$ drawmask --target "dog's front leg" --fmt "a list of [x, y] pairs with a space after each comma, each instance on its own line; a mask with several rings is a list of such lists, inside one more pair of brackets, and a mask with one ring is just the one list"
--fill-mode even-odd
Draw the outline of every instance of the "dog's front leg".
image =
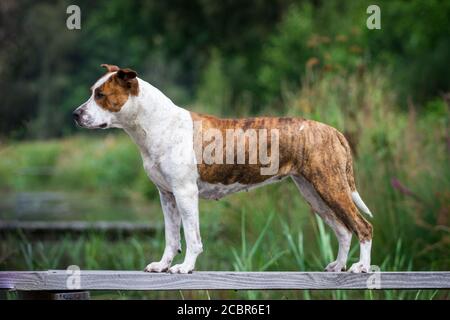
[[178, 209], [180, 213], [182, 220], [186, 243], [186, 252], [185, 259], [183, 263], [172, 266], [169, 270], [170, 273], [189, 273], [193, 271], [197, 257], [203, 250], [199, 227], [198, 198], [198, 189], [196, 184], [188, 183], [178, 190], [174, 190], [174, 193]]
[[164, 216], [165, 230], [165, 249], [162, 257], [159, 262], [153, 262], [147, 265], [144, 271], [151, 272], [162, 272], [167, 271], [171, 264], [173, 259], [179, 251], [181, 253], [180, 234], [181, 217], [178, 211], [174, 195], [172, 193], [162, 190], [159, 191], [161, 204]]

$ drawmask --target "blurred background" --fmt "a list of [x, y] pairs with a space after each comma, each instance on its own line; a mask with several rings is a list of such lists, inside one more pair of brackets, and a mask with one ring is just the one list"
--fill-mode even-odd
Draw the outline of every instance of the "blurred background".
[[[0, 231], [0, 270], [28, 270], [63, 269], [74, 263], [84, 269], [142, 270], [150, 261], [159, 260], [163, 250], [162, 214], [156, 189], [146, 177], [137, 148], [125, 134], [119, 130], [89, 131], [76, 128], [71, 118], [71, 111], [88, 99], [90, 86], [104, 73], [99, 64], [106, 63], [132, 68], [144, 79], [160, 89], [178, 105], [188, 109], [226, 117], [239, 117], [251, 115], [288, 115], [315, 119], [334, 126], [344, 133], [352, 146], [358, 190], [373, 213], [374, 236], [372, 262], [385, 271], [430, 270], [450, 270], [450, 225], [450, 135], [449, 126], [450, 82], [450, 1], [376, 1], [381, 10], [381, 30], [369, 30], [366, 25], [368, 1], [309, 0], [192, 1], [63, 1], [1, 0], [0, 5], [0, 216], [1, 222], [24, 221], [124, 221], [148, 224], [155, 230], [153, 234], [117, 235], [112, 239], [101, 231], [33, 237], [22, 231], [10, 232]], [[284, 271], [320, 271], [336, 256], [337, 243], [333, 233], [316, 218], [290, 181], [246, 193], [233, 195], [216, 202], [200, 202], [200, 215], [204, 252], [198, 260], [197, 270]], [[448, 299], [449, 291], [391, 291], [372, 292], [330, 291], [211, 292], [95, 293], [99, 298], [325, 298]], [[81, 30], [68, 30], [66, 9], [72, 3], [81, 8]], [[354, 240], [349, 265], [358, 260], [359, 248]]]

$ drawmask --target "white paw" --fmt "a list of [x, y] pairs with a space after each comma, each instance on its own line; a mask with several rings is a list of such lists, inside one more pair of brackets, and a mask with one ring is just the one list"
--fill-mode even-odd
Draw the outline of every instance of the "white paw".
[[334, 261], [327, 265], [327, 266], [325, 269], [326, 272], [338, 272], [345, 271], [346, 269], [345, 263], [343, 263], [339, 261]]
[[354, 263], [349, 270], [349, 272], [356, 273], [368, 273], [370, 270], [370, 266], [365, 264], [361, 262], [356, 262], [358, 263]]
[[153, 262], [149, 264], [148, 264], [145, 269], [144, 271], [147, 272], [166, 272], [169, 267], [169, 265], [165, 263], [159, 262]]
[[193, 271], [194, 267], [186, 264], [184, 263], [180, 264], [177, 264], [169, 268], [168, 272], [170, 273], [174, 273], [185, 274], [190, 273]]

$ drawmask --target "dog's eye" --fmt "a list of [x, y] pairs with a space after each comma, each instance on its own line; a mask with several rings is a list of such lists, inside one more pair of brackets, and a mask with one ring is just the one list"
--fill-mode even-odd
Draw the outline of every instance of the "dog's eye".
[[98, 91], [96, 91], [95, 96], [96, 99], [100, 99], [104, 97], [104, 94], [102, 92]]

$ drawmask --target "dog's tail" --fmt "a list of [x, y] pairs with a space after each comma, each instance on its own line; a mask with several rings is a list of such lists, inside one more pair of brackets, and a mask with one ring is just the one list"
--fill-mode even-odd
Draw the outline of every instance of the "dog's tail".
[[362, 211], [368, 215], [373, 218], [373, 216], [371, 212], [365, 204], [361, 198], [358, 192], [356, 190], [351, 192], [353, 193], [351, 194], [352, 198], [353, 201], [358, 208]]
[[353, 162], [351, 153], [351, 149], [344, 135], [338, 132], [338, 137], [340, 141], [346, 152], [346, 172], [347, 182], [351, 190], [351, 196], [353, 201], [358, 208], [363, 212], [369, 216], [373, 217], [372, 213], [363, 201], [356, 189], [356, 186], [354, 178], [353, 169]]

